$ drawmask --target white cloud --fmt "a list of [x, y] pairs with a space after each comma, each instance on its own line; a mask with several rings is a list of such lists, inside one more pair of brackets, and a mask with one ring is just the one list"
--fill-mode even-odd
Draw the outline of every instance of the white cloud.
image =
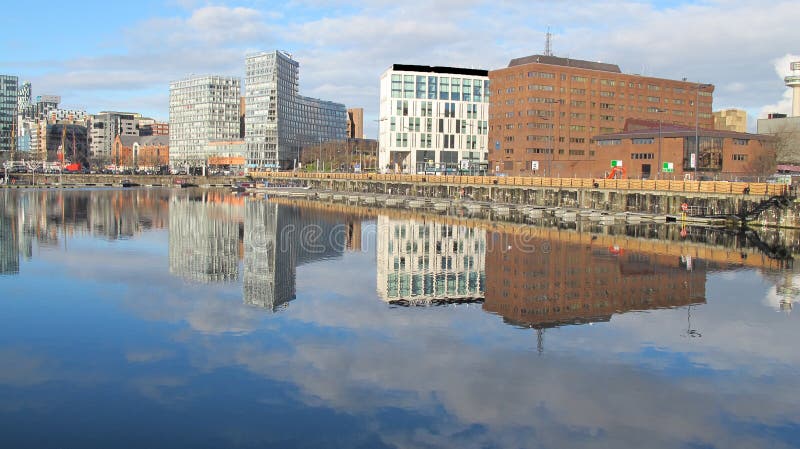
[[[300, 0], [279, 4], [249, 0], [245, 6], [225, 6], [187, 0], [172, 0], [189, 9], [185, 13], [169, 17], [145, 19], [124, 30], [122, 43], [117, 53], [52, 63], [52, 72], [33, 80], [44, 90], [63, 94], [65, 102], [83, 104], [77, 97], [98, 90], [110, 99], [130, 89], [166, 89], [169, 81], [195, 73], [218, 73], [244, 76], [244, 55], [253, 50], [283, 49], [292, 52], [301, 64], [301, 93], [364, 108], [367, 121], [377, 116], [379, 75], [392, 63], [459, 66], [491, 69], [503, 67], [510, 59], [543, 51], [545, 27], [552, 26], [555, 54], [619, 64], [624, 72], [713, 83], [717, 86], [715, 107], [741, 107], [751, 115], [787, 110], [786, 88], [772, 70], [778, 56], [791, 54], [800, 36], [800, 28], [795, 26], [796, 4], [790, 1], [760, 2], [710, 0], [697, 3], [656, 4], [629, 0], [606, 0], [595, 2], [560, 2], [556, 8], [550, 2], [484, 1], [411, 1], [401, 4], [380, 0], [361, 3]], [[367, 135], [374, 135], [375, 123], [367, 122]], [[102, 105], [88, 104], [89, 109], [108, 109]], [[131, 104], [124, 109], [137, 110], [138, 104]]]

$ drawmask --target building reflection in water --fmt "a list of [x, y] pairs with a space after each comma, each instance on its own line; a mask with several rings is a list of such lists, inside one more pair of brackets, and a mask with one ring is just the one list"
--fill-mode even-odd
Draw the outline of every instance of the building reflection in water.
[[380, 298], [390, 303], [408, 305], [425, 305], [445, 302], [478, 301], [483, 298], [485, 287], [485, 264], [486, 230], [430, 221], [419, 221], [412, 219], [393, 219], [380, 215], [377, 224], [377, 290]]
[[514, 234], [491, 233], [487, 254], [487, 290], [483, 307], [487, 311], [498, 314], [509, 324], [540, 329], [568, 324], [576, 324], [609, 320], [613, 314], [639, 310], [676, 307], [704, 303], [707, 266], [705, 262], [687, 257], [631, 252], [619, 247], [522, 237]]
[[132, 238], [149, 229], [167, 228], [169, 191], [155, 190], [133, 190], [129, 191], [109, 190], [68, 190], [17, 190], [1, 189], [0, 194], [0, 274], [17, 274], [20, 268], [19, 258], [32, 259], [34, 247], [67, 247], [67, 240], [72, 237], [93, 236], [111, 240]]
[[169, 265], [171, 273], [188, 280], [203, 282], [225, 282], [239, 280], [239, 264], [242, 254], [241, 240], [244, 223], [244, 199], [211, 191], [196, 191], [185, 197], [173, 196], [170, 203], [169, 214], [170, 227], [169, 234]]
[[249, 199], [245, 206], [243, 299], [246, 304], [277, 310], [283, 307], [296, 296], [296, 271], [298, 266], [318, 261], [342, 257], [347, 245], [356, 245], [348, 232], [360, 227], [360, 220], [356, 226], [353, 220], [345, 215], [328, 211], [287, 206], [256, 199]]

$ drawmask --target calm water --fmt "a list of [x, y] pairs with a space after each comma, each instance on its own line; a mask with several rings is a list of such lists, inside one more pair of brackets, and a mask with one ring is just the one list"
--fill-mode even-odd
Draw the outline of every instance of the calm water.
[[229, 196], [221, 191], [143, 190], [0, 191], [0, 448], [173, 448], [177, 447], [428, 448], [769, 448], [800, 447], [800, 309], [800, 278], [790, 264], [766, 257], [784, 254], [793, 241], [779, 235], [738, 235], [679, 227], [524, 226], [325, 205]]

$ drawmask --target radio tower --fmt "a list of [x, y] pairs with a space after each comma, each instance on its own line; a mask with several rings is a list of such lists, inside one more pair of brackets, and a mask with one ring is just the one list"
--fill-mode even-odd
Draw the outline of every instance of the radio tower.
[[552, 35], [550, 31], [550, 27], [548, 26], [546, 35], [546, 39], [544, 53], [545, 56], [553, 56], [552, 51]]
[[785, 83], [787, 87], [791, 87], [793, 90], [792, 117], [796, 117], [800, 116], [800, 76], [797, 71], [800, 71], [800, 61], [796, 62], [790, 62], [790, 69], [794, 72], [790, 75], [785, 77]]

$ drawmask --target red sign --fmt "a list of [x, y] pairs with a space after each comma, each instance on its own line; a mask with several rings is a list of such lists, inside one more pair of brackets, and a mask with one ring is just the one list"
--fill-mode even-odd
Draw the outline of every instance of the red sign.
[[681, 210], [684, 212], [688, 211], [689, 206], [688, 205], [687, 203], [682, 203], [681, 206]]

